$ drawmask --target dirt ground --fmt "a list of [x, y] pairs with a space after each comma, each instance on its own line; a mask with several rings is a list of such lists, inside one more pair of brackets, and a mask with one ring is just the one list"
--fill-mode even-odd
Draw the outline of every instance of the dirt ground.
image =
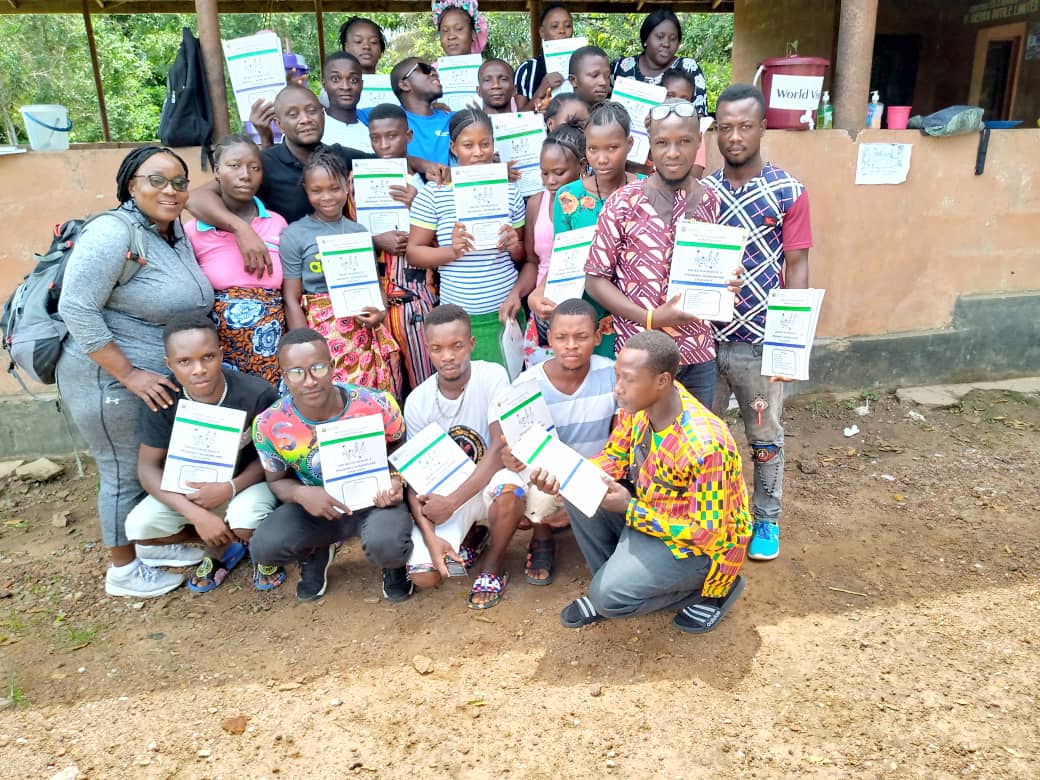
[[[61, 771], [90, 778], [585, 777], [921, 777], [1039, 777], [1040, 773], [1040, 397], [989, 392], [969, 395], [958, 409], [927, 411], [916, 421], [892, 398], [794, 400], [787, 409], [787, 471], [782, 556], [775, 562], [745, 566], [748, 587], [741, 601], [715, 631], [701, 638], [680, 634], [667, 613], [571, 630], [559, 626], [558, 611], [587, 586], [588, 574], [570, 532], [561, 535], [556, 582], [544, 589], [522, 583], [523, 539], [515, 539], [508, 564], [514, 578], [501, 605], [483, 614], [465, 609], [463, 581], [394, 606], [378, 598], [378, 576], [350, 540], [331, 569], [329, 595], [313, 605], [294, 601], [295, 571], [280, 592], [257, 594], [243, 565], [220, 590], [200, 597], [183, 590], [150, 602], [105, 597], [101, 581], [106, 564], [94, 519], [94, 478], [60, 480], [31, 488], [14, 480], [0, 486], [0, 672], [9, 706], [0, 713], [0, 778], [50, 778]], [[64, 530], [51, 522], [62, 511], [70, 512]], [[854, 423], [862, 432], [846, 439], [841, 429]], [[853, 410], [869, 400], [868, 416]]]

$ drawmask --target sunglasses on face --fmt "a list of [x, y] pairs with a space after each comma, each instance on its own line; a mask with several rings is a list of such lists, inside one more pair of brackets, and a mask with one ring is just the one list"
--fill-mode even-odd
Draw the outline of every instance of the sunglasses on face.
[[298, 367], [293, 367], [285, 370], [283, 373], [285, 380], [290, 383], [297, 383], [302, 382], [308, 373], [315, 380], [325, 377], [329, 372], [330, 368], [330, 364], [326, 363], [315, 363], [308, 368]]
[[186, 176], [177, 176], [169, 178], [159, 174], [149, 174], [147, 175], [136, 175], [131, 178], [143, 178], [147, 180], [149, 185], [154, 188], [160, 190], [169, 185], [176, 191], [180, 192], [184, 192], [188, 190], [189, 180]]
[[415, 63], [409, 71], [403, 76], [402, 80], [406, 80], [418, 70], [422, 74], [426, 76], [430, 76], [434, 70], [432, 66], [420, 61]]
[[650, 118], [653, 120], [661, 120], [673, 113], [682, 118], [689, 118], [697, 115], [696, 107], [691, 102], [678, 102], [654, 106], [650, 111]]

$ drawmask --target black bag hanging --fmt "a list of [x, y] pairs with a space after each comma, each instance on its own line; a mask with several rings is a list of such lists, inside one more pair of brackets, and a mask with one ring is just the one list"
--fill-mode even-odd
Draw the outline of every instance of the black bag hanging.
[[212, 141], [213, 120], [200, 44], [189, 28], [183, 27], [182, 42], [174, 62], [168, 73], [166, 95], [159, 122], [158, 135], [162, 145], [173, 147], [201, 146], [203, 150], [203, 168]]

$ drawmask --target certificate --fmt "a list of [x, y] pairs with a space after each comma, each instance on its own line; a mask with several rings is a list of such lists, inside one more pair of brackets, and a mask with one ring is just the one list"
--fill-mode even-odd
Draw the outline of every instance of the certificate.
[[516, 445], [525, 433], [533, 427], [538, 426], [555, 436], [555, 425], [537, 381], [526, 381], [522, 380], [505, 389], [493, 402], [493, 407], [497, 415], [504, 435], [510, 446]]
[[495, 148], [502, 162], [513, 162], [522, 175], [517, 184], [521, 194], [524, 198], [544, 190], [541, 179], [540, 158], [542, 146], [546, 136], [545, 124], [542, 115], [532, 112], [494, 114], [490, 117], [494, 128]]
[[438, 423], [431, 423], [390, 455], [389, 460], [418, 495], [449, 495], [461, 485], [475, 470], [475, 465], [466, 453], [444, 430]]
[[455, 167], [451, 169], [457, 221], [464, 223], [474, 240], [474, 250], [496, 250], [500, 238], [499, 233], [503, 225], [510, 224], [510, 202], [507, 166], [503, 163], [486, 164]]
[[766, 376], [779, 376], [799, 380], [807, 380], [809, 375], [809, 361], [825, 289], [791, 289], [775, 288], [768, 294], [765, 330], [763, 345], [761, 373]]
[[252, 105], [258, 99], [273, 101], [281, 89], [286, 86], [285, 71], [280, 42], [277, 34], [273, 32], [262, 32], [255, 35], [223, 41], [223, 47], [228, 66], [228, 71], [235, 97], [240, 120], [244, 122], [248, 121]]
[[372, 74], [364, 73], [362, 77], [362, 92], [356, 108], [361, 109], [371, 108], [377, 105], [388, 103], [399, 106], [399, 102], [392, 89], [389, 74]]
[[592, 226], [581, 228], [555, 234], [549, 266], [545, 282], [545, 297], [557, 304], [569, 299], [582, 297], [585, 283], [585, 268], [596, 228]]
[[441, 82], [443, 93], [441, 100], [454, 111], [461, 110], [475, 103], [480, 106], [483, 102], [477, 94], [478, 72], [483, 62], [482, 54], [467, 54], [441, 57], [437, 62], [436, 69]]
[[195, 489], [188, 486], [187, 482], [226, 482], [232, 479], [240, 450], [243, 445], [243, 431], [247, 415], [246, 411], [195, 402], [182, 397], [178, 402], [160, 486], [162, 490], [184, 494], [194, 493]]
[[572, 92], [573, 88], [568, 80], [570, 60], [573, 52], [589, 44], [585, 37], [568, 38], [542, 42], [542, 49], [546, 67], [546, 73], [559, 73], [563, 78], [563, 84], [552, 92], [554, 96], [559, 94]]
[[389, 189], [391, 185], [407, 186], [409, 182], [407, 161], [403, 158], [385, 159], [358, 159], [353, 162], [353, 184], [358, 222], [368, 229], [371, 234], [376, 235], [393, 230], [409, 232], [409, 212], [405, 204], [393, 199]]
[[507, 373], [511, 381], [515, 379], [522, 373], [525, 361], [524, 336], [519, 324], [515, 318], [507, 322], [500, 337], [500, 346], [506, 365]]
[[541, 426], [532, 426], [512, 448], [514, 455], [533, 469], [540, 468], [557, 478], [560, 494], [586, 516], [591, 517], [599, 507], [607, 491], [604, 472]]
[[318, 236], [317, 241], [322, 267], [335, 316], [339, 318], [356, 316], [369, 306], [383, 311], [384, 307], [380, 284], [377, 274], [371, 233], [366, 232], [338, 235]]
[[321, 471], [325, 490], [328, 494], [354, 511], [373, 506], [376, 493], [392, 488], [388, 465], [383, 417], [379, 414], [374, 414], [316, 425]]
[[747, 229], [681, 219], [677, 225], [667, 293], [668, 300], [679, 294], [681, 309], [702, 319], [724, 322], [732, 321], [735, 296], [726, 287], [735, 270], [741, 266], [747, 238]]
[[646, 83], [627, 77], [620, 77], [615, 82], [611, 99], [621, 104], [629, 114], [631, 121], [631, 132], [633, 139], [633, 146], [627, 157], [628, 161], [642, 165], [646, 164], [650, 149], [648, 133], [646, 127], [646, 118], [651, 108], [665, 102], [667, 91], [665, 87]]

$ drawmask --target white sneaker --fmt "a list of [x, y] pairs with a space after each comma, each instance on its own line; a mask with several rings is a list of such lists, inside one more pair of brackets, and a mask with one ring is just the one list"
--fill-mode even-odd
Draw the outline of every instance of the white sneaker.
[[195, 566], [201, 563], [205, 552], [202, 548], [179, 544], [157, 545], [145, 545], [137, 544], [136, 548], [137, 556], [142, 563], [148, 566], [180, 567]]
[[140, 563], [128, 573], [122, 574], [117, 573], [115, 568], [109, 568], [106, 574], [106, 591], [109, 595], [145, 598], [157, 597], [180, 587], [184, 579], [184, 575], [176, 573], [163, 571], [144, 564]]

